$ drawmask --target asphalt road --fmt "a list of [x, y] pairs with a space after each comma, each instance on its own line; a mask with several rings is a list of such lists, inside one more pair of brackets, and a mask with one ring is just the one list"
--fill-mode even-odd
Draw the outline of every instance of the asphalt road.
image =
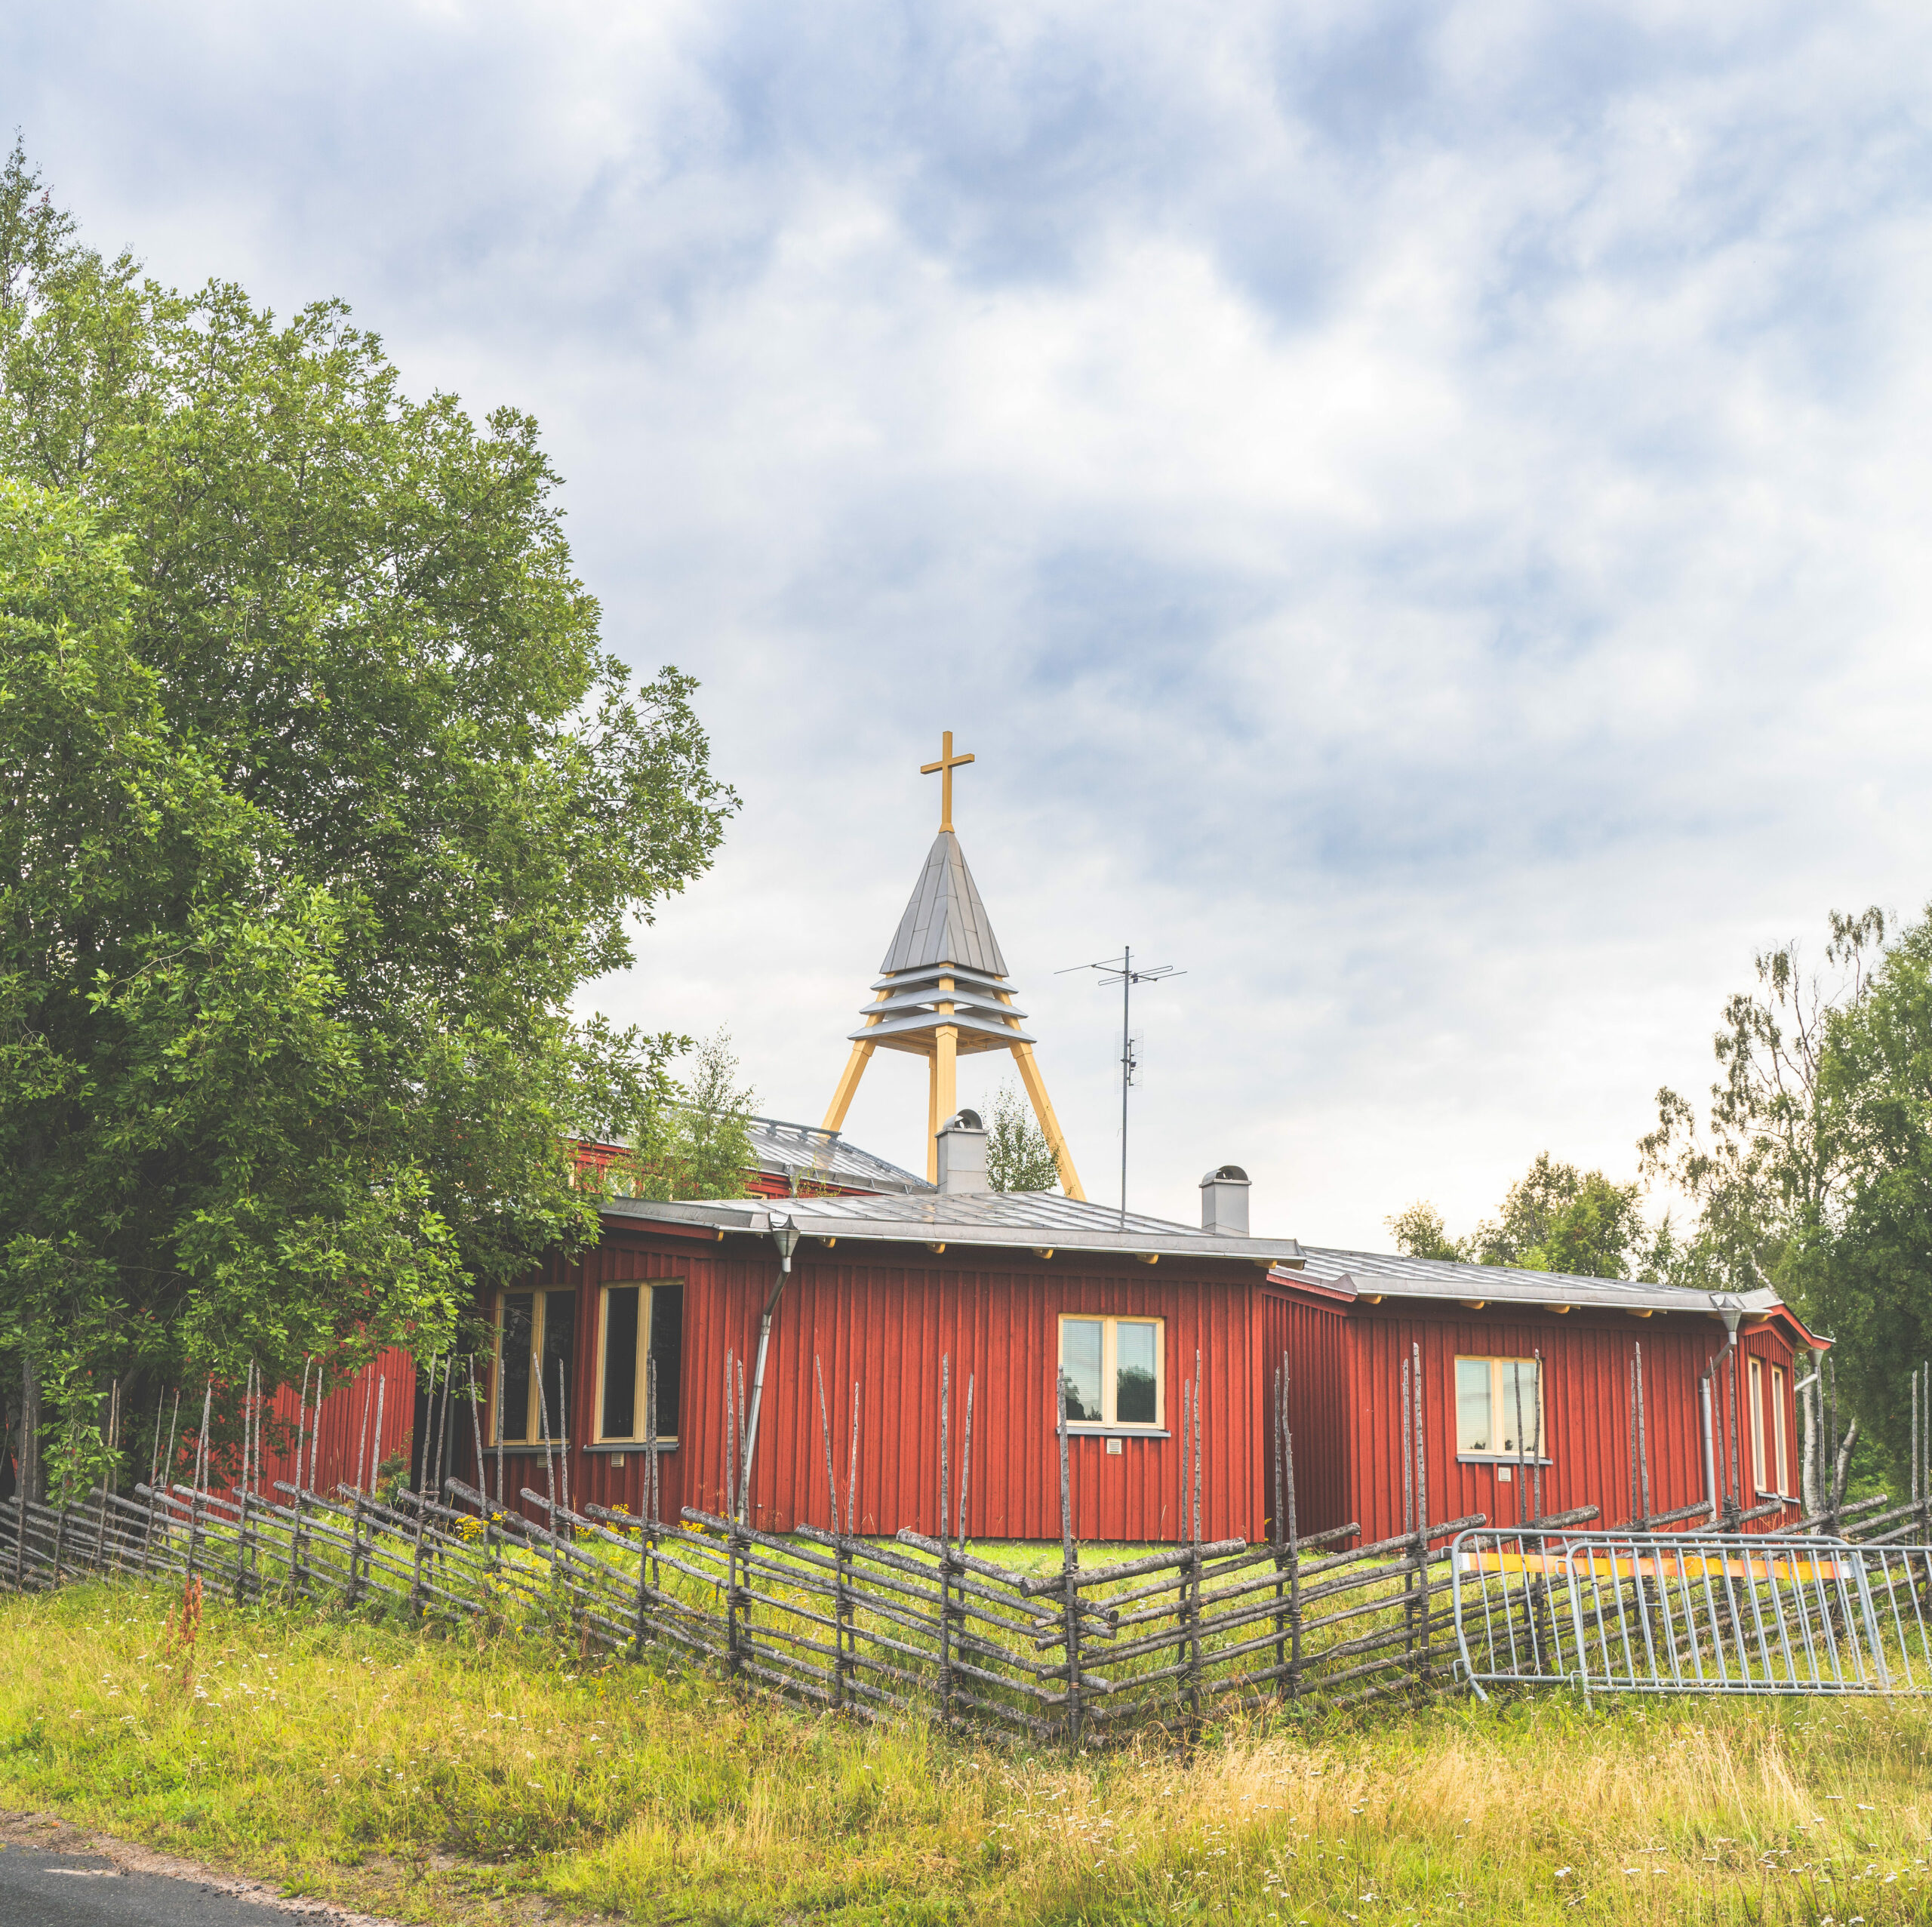
[[101, 1855], [15, 1843], [0, 1845], [0, 1927], [292, 1927], [298, 1918], [285, 1910], [233, 1898], [192, 1879], [124, 1870]]

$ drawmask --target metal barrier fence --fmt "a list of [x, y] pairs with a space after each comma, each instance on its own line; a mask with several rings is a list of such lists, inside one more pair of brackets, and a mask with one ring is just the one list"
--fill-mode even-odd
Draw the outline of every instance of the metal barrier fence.
[[1697, 1692], [1724, 1695], [1912, 1695], [1932, 1692], [1932, 1548], [1895, 1544], [1854, 1544], [1832, 1538], [1691, 1532], [1663, 1535], [1487, 1529], [1461, 1533], [1451, 1549], [1452, 1602], [1460, 1674], [1481, 1697], [1493, 1686], [1566, 1684], [1591, 1692]]

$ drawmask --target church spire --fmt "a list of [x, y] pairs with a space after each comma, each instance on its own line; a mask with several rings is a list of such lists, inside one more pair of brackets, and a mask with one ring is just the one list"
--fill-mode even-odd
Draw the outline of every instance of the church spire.
[[937, 1181], [938, 1129], [957, 1108], [956, 1067], [958, 1056], [994, 1050], [1010, 1050], [1054, 1159], [1066, 1195], [1082, 1199], [1084, 1195], [1033, 1055], [1034, 1039], [1020, 1027], [1025, 1013], [1015, 1006], [1004, 960], [952, 824], [952, 770], [975, 760], [971, 753], [954, 756], [952, 732], [946, 731], [940, 761], [921, 766], [921, 774], [941, 774], [941, 825], [874, 984], [875, 1001], [863, 1010], [865, 1023], [850, 1035], [853, 1049], [826, 1116], [824, 1128], [840, 1130], [873, 1051], [883, 1047], [924, 1056], [929, 1059], [928, 1178]]

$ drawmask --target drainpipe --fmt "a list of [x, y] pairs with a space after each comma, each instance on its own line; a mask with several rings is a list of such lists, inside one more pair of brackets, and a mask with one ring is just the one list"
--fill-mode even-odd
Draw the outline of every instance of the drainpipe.
[[1703, 1461], [1705, 1490], [1710, 1513], [1710, 1523], [1715, 1527], [1718, 1516], [1714, 1443], [1712, 1387], [1713, 1365], [1708, 1364], [1700, 1382], [1700, 1433]]
[[750, 1478], [758, 1439], [762, 1394], [770, 1338], [776, 1309], [791, 1266], [792, 1255], [800, 1235], [795, 1224], [782, 1214], [773, 1213], [769, 1220], [771, 1234], [779, 1251], [780, 1267], [764, 1308], [755, 1359], [743, 1461], [740, 1476], [739, 1515], [741, 1523], [748, 1518]]
[[[1724, 1498], [1724, 1524], [1728, 1529], [1739, 1529], [1735, 1516], [1741, 1503], [1742, 1479], [1737, 1463], [1739, 1442], [1734, 1424], [1726, 1458], [1729, 1474]], [[1712, 1443], [1713, 1428], [1713, 1390], [1718, 1359], [1724, 1355], [1721, 1352], [1707, 1368], [1703, 1387], [1704, 1435], [1709, 1491], [1715, 1495], [1715, 1483]], [[1730, 1293], [1712, 1293], [1712, 1304], [1723, 1321], [1727, 1333], [1726, 1350], [1735, 1353], [1743, 1301]], [[1732, 1362], [1734, 1413], [1737, 1396], [1735, 1358]], [[1718, 1515], [1714, 1496], [1712, 1513], [1712, 1525], [1718, 1524]]]

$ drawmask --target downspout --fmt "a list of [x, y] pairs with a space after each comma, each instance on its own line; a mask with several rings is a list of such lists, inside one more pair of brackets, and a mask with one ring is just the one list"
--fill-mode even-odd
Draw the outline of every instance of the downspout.
[[743, 1460], [739, 1480], [739, 1517], [741, 1523], [748, 1519], [750, 1481], [758, 1439], [762, 1394], [771, 1334], [777, 1304], [790, 1269], [792, 1255], [800, 1234], [794, 1222], [781, 1214], [773, 1213], [769, 1218], [770, 1231], [778, 1250], [780, 1265], [763, 1310], [755, 1363]]
[[[1740, 1528], [1736, 1515], [1741, 1507], [1742, 1480], [1737, 1460], [1740, 1456], [1736, 1419], [1737, 1370], [1734, 1356], [1732, 1362], [1733, 1429], [1727, 1456], [1727, 1476], [1724, 1524], [1731, 1531]], [[1703, 1389], [1706, 1448], [1710, 1482], [1706, 1489], [1715, 1494], [1715, 1482], [1712, 1443], [1713, 1419], [1712, 1396], [1715, 1368], [1721, 1351], [1707, 1368]], [[1712, 1304], [1721, 1318], [1727, 1332], [1726, 1350], [1735, 1354], [1742, 1306], [1741, 1301], [1728, 1293], [1712, 1293]], [[1719, 1520], [1714, 1498], [1711, 1518], [1715, 1526]]]
[[1712, 1365], [1708, 1364], [1700, 1381], [1700, 1418], [1704, 1473], [1704, 1487], [1710, 1513], [1710, 1523], [1715, 1528], [1718, 1519], [1715, 1456], [1712, 1395]]

